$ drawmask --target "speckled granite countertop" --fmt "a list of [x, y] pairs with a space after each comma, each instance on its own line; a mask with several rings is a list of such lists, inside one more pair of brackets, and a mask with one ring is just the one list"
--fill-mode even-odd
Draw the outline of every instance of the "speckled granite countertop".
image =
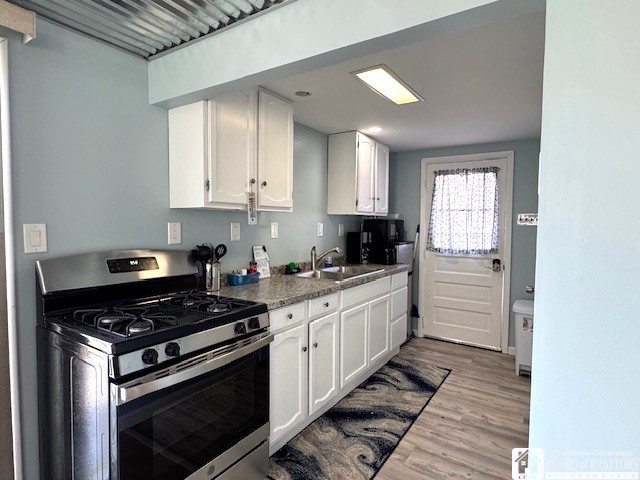
[[408, 265], [368, 265], [384, 269], [384, 271], [364, 277], [345, 281], [340, 284], [328, 279], [302, 278], [295, 275], [275, 275], [266, 279], [262, 279], [257, 283], [239, 286], [224, 286], [220, 291], [220, 295], [253, 301], [266, 303], [269, 309], [275, 309], [349, 288], [371, 282], [378, 279], [408, 270]]

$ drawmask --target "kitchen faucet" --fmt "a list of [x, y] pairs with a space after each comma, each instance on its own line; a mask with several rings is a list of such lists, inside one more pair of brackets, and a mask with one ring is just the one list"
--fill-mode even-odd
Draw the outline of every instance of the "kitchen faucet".
[[327, 255], [333, 252], [340, 254], [343, 250], [339, 247], [334, 247], [326, 251], [318, 256], [316, 253], [316, 248], [314, 245], [311, 251], [311, 270], [314, 271], [317, 269], [318, 262]]

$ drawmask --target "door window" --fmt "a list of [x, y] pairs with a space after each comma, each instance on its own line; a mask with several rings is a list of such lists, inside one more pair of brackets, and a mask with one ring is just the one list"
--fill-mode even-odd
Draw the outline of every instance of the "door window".
[[489, 254], [498, 253], [499, 209], [497, 179], [498, 167], [485, 167], [469, 169], [441, 170], [434, 172], [434, 183], [429, 226], [427, 238], [427, 249], [434, 252], [454, 254]]

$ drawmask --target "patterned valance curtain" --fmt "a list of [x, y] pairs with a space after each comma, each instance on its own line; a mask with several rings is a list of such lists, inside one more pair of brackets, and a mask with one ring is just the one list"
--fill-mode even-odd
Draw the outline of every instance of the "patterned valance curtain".
[[427, 241], [427, 249], [436, 252], [454, 254], [489, 254], [498, 252], [499, 213], [497, 179], [498, 167], [493, 167], [468, 169], [440, 170], [435, 173], [430, 219]]

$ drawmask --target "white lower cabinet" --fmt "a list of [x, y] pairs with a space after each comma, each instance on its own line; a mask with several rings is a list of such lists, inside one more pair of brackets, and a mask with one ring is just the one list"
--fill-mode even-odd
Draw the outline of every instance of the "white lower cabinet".
[[405, 341], [406, 333], [406, 310], [401, 317], [397, 313], [406, 308], [406, 273], [394, 275], [393, 281], [388, 277], [321, 297], [269, 311], [271, 329], [275, 334], [270, 350], [270, 453], [272, 454], [310, 423], [330, 408], [377, 368], [390, 359], [395, 348]]
[[308, 381], [307, 328], [305, 323], [276, 335], [270, 347], [270, 412], [271, 442], [274, 442], [291, 431], [307, 417], [307, 401]]
[[342, 387], [355, 377], [366, 369], [368, 365], [368, 355], [367, 348], [369, 305], [364, 304], [345, 311], [340, 314], [340, 329], [341, 333], [340, 338], [340, 386]]
[[334, 313], [309, 323], [309, 413], [313, 414], [329, 402], [336, 394], [338, 390], [338, 355], [339, 321], [338, 313]]
[[371, 364], [375, 362], [385, 355], [389, 350], [389, 318], [390, 296], [386, 295], [369, 303], [369, 363]]
[[391, 322], [390, 327], [391, 344], [389, 348], [393, 349], [403, 344], [407, 338], [407, 317], [406, 313]]

